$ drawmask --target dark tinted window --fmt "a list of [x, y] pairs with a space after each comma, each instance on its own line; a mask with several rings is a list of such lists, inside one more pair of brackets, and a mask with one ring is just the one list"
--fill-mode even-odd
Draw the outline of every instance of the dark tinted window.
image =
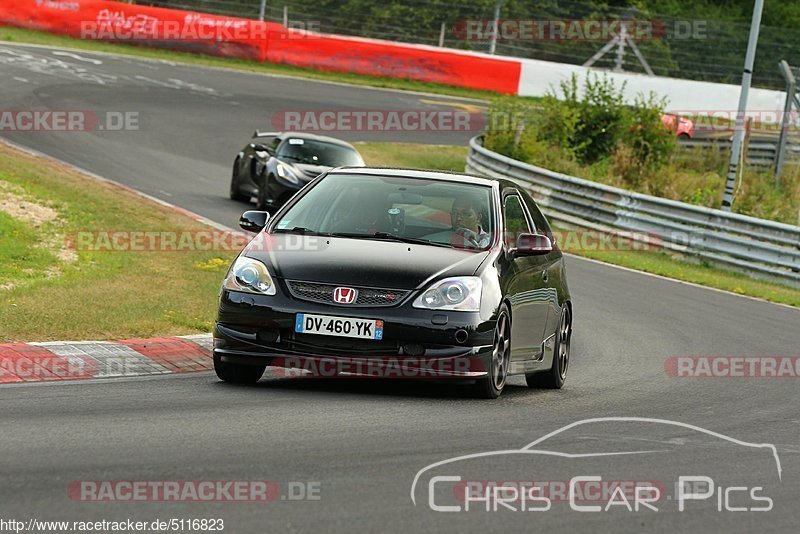
[[504, 201], [504, 213], [505, 229], [504, 238], [505, 244], [509, 247], [514, 246], [518, 235], [522, 233], [531, 233], [531, 229], [529, 225], [522, 205], [519, 196], [514, 194], [506, 197]]

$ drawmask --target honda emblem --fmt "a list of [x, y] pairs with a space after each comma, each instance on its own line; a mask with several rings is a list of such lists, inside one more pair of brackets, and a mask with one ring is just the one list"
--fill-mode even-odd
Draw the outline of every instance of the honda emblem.
[[350, 304], [356, 301], [358, 293], [356, 289], [345, 287], [337, 287], [334, 291], [333, 298], [336, 303], [345, 304]]

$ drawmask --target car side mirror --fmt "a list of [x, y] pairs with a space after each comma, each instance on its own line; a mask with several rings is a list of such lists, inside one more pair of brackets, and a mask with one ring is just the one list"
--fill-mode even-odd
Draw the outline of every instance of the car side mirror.
[[270, 154], [270, 155], [274, 154], [274, 152], [271, 147], [268, 146], [264, 144], [257, 143], [253, 145], [253, 149], [256, 151], [261, 152], [266, 152]]
[[240, 227], [245, 230], [256, 233], [262, 230], [266, 225], [269, 219], [270, 215], [267, 211], [247, 210], [240, 216], [239, 223]]
[[546, 236], [541, 234], [523, 233], [518, 236], [516, 244], [510, 251], [513, 256], [524, 256], [545, 255], [553, 251], [553, 245], [550, 239]]

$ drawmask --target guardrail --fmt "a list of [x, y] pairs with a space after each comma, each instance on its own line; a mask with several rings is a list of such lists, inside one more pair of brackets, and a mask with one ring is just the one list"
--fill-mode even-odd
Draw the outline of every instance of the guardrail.
[[467, 172], [497, 178], [513, 179], [528, 189], [549, 219], [570, 227], [581, 227], [609, 233], [623, 232], [632, 239], [652, 243], [656, 241], [665, 248], [701, 258], [709, 262], [742, 271], [756, 277], [768, 277], [800, 288], [800, 227], [688, 204], [624, 190], [541, 168], [512, 159], [484, 148], [479, 135], [471, 140], [466, 168]]
[[[745, 159], [745, 164], [763, 169], [774, 167], [777, 153], [777, 142], [758, 140], [752, 140], [748, 143]], [[732, 142], [730, 138], [712, 139], [695, 139], [679, 139], [678, 144], [680, 147], [691, 150], [696, 149], [713, 149], [723, 152], [730, 152]], [[788, 162], [800, 163], [800, 145], [791, 143], [786, 146], [786, 156]]]

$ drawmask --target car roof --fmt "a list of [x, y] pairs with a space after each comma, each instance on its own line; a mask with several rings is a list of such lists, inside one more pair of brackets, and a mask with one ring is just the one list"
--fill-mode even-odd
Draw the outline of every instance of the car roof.
[[481, 177], [464, 173], [407, 168], [377, 167], [338, 167], [327, 174], [350, 174], [416, 178], [429, 179], [473, 184], [477, 185], [490, 186], [495, 183], [501, 183], [506, 181], [483, 177]]
[[331, 137], [305, 132], [283, 132], [276, 136], [282, 140], [290, 138], [310, 140], [314, 140], [342, 146], [353, 149], [355, 148], [349, 143], [345, 141]]

